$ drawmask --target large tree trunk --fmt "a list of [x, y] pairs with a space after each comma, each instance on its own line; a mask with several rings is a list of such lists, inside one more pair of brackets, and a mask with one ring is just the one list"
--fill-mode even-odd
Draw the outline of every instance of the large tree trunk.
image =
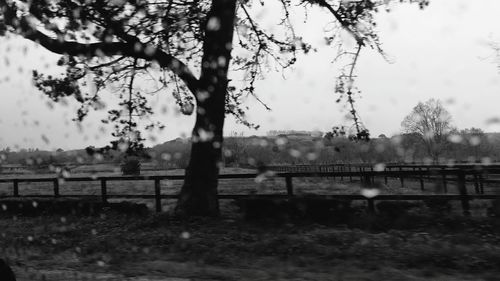
[[233, 36], [236, 4], [236, 0], [213, 0], [210, 12], [208, 13], [206, 22], [201, 73], [197, 90], [195, 95], [197, 104], [195, 125], [192, 134], [192, 144], [190, 160], [186, 170], [185, 179], [176, 208], [176, 214], [188, 216], [217, 216], [219, 212], [217, 193], [219, 166], [221, 162], [223, 135], [223, 129], [225, 113], [225, 104], [228, 80], [227, 75]]

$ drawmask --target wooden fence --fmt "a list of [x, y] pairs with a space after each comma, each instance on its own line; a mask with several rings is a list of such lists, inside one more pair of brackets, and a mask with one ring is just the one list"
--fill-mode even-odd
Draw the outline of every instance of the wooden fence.
[[500, 183], [500, 174], [494, 171], [500, 171], [500, 164], [491, 164], [487, 165], [479, 164], [461, 163], [452, 165], [438, 164], [382, 164], [382, 165], [362, 163], [356, 164], [331, 164], [309, 165], [275, 165], [266, 167], [270, 170], [280, 172], [297, 173], [303, 172], [316, 173], [331, 172], [333, 178], [338, 177], [343, 181], [345, 172], [350, 173], [349, 180], [353, 182], [353, 172], [358, 172], [362, 174], [368, 172], [372, 172], [376, 170], [385, 172], [384, 180], [387, 185], [389, 176], [392, 172], [397, 171], [401, 172], [406, 171], [414, 172], [414, 175], [407, 175], [399, 177], [401, 183], [401, 187], [404, 187], [405, 179], [419, 180], [421, 183], [421, 189], [424, 190], [424, 185], [422, 177], [422, 171], [425, 171], [426, 180], [433, 181], [441, 180], [445, 194], [447, 191], [447, 183], [456, 181], [456, 177], [449, 178], [448, 173], [444, 172], [447, 170], [463, 170], [467, 173], [466, 182], [473, 182], [477, 193], [484, 193], [484, 183]]
[[[370, 198], [361, 195], [353, 194], [318, 195], [308, 195], [304, 197], [328, 200], [334, 199], [345, 200], [367, 200], [369, 208], [373, 208], [375, 200], [426, 200], [431, 199], [460, 200], [465, 215], [469, 213], [469, 200], [476, 199], [500, 199], [500, 195], [494, 194], [484, 194], [483, 183], [496, 183], [500, 184], [500, 180], [485, 179], [484, 174], [500, 175], [500, 168], [491, 167], [480, 169], [452, 168], [440, 169], [405, 169], [401, 168], [376, 171], [363, 169], [354, 171], [316, 172], [277, 172], [274, 176], [285, 180], [287, 194], [250, 195], [240, 194], [223, 194], [217, 196], [221, 199], [233, 199], [256, 198], [279, 199], [295, 197], [293, 185], [293, 178], [325, 177], [330, 178], [349, 178], [351, 182], [355, 179], [368, 185], [374, 182], [376, 178], [384, 178], [385, 182], [390, 178], [398, 178], [403, 188], [405, 179], [418, 180], [421, 190], [425, 190], [425, 181], [441, 178], [445, 184], [450, 181], [456, 182], [460, 194], [426, 194], [380, 195]], [[106, 203], [111, 198], [146, 199], [155, 199], [156, 212], [161, 212], [162, 208], [161, 200], [177, 198], [177, 194], [162, 194], [160, 182], [164, 180], [184, 180], [184, 175], [158, 175], [154, 176], [117, 176], [95, 177], [43, 178], [22, 178], [0, 179], [4, 183], [12, 183], [13, 187], [12, 194], [0, 198], [23, 197], [29, 198], [90, 197], [96, 197], [87, 195], [60, 195], [60, 181], [71, 182], [100, 182], [100, 196], [102, 201]], [[108, 195], [107, 190], [107, 183], [114, 181], [139, 181], [151, 181], [154, 194], [118, 194]], [[29, 183], [32, 182], [52, 182], [53, 195], [21, 195], [18, 183]], [[221, 174], [218, 179], [247, 179], [256, 178], [257, 174]], [[473, 182], [475, 189], [475, 194], [468, 194], [466, 186], [468, 182]]]

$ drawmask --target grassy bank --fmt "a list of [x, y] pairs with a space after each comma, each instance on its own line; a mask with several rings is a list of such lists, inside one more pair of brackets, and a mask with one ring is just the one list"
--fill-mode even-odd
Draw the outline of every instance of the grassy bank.
[[[123, 280], [140, 276], [149, 278], [141, 280], [170, 280], [154, 278], [172, 277], [196, 280], [475, 280], [497, 280], [500, 269], [500, 223], [499, 219], [480, 217], [468, 218], [456, 215], [437, 215], [422, 209], [396, 217], [359, 215], [342, 224], [329, 222], [319, 223], [300, 221], [244, 221], [238, 216], [228, 215], [215, 219], [199, 219], [181, 220], [164, 214], [143, 216], [123, 214], [111, 211], [94, 216], [61, 216], [15, 217], [5, 216], [0, 219], [1, 255], [9, 258], [21, 280], [42, 280], [43, 275], [51, 277], [46, 280]], [[64, 279], [69, 273], [73, 279]]]

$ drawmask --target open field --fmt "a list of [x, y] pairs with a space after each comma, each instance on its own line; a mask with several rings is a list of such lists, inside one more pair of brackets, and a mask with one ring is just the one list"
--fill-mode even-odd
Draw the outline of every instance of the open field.
[[[471, 201], [472, 217], [460, 216], [461, 212], [438, 212], [421, 202], [410, 203], [409, 208], [386, 212], [381, 207], [378, 215], [366, 213], [366, 202], [362, 201], [352, 205], [351, 214], [334, 217], [321, 223], [289, 217], [249, 221], [243, 219], [244, 215], [232, 200], [221, 200], [222, 217], [217, 219], [199, 219], [181, 220], [166, 213], [154, 214], [154, 200], [129, 199], [136, 203], [145, 203], [151, 211], [147, 216], [127, 215], [108, 209], [94, 216], [72, 215], [15, 216], [4, 213], [0, 218], [0, 255], [8, 258], [20, 280], [158, 280], [396, 280], [496, 280], [500, 273], [500, 220], [486, 216], [486, 208], [490, 206], [489, 200]], [[362, 188], [359, 178], [331, 178], [293, 178], [294, 194], [359, 194]], [[269, 178], [264, 181], [250, 179], [220, 179], [220, 194], [287, 194], [285, 178]], [[421, 192], [419, 180], [406, 180], [403, 188], [398, 178], [389, 178], [386, 185], [383, 178], [376, 178], [374, 184], [382, 194], [441, 194], [445, 191], [439, 181], [425, 181], [426, 188]], [[154, 183], [150, 181], [110, 181], [107, 186], [109, 194], [154, 194]], [[60, 182], [60, 194], [100, 195], [100, 182]], [[53, 194], [52, 182], [42, 183], [19, 183], [20, 194]], [[176, 194], [182, 185], [182, 180], [161, 180], [162, 194]], [[12, 184], [2, 183], [0, 187], [0, 194], [12, 194]], [[120, 175], [116, 173], [75, 173], [70, 176], [87, 176]], [[221, 173], [255, 173], [254, 170], [230, 168]], [[163, 210], [170, 210], [176, 201], [163, 199]], [[459, 194], [455, 183], [450, 182], [447, 187], [449, 194]], [[183, 170], [169, 170], [167, 175], [181, 175]], [[453, 202], [451, 210], [460, 210], [460, 202]], [[496, 186], [485, 184], [485, 191], [492, 192]], [[467, 184], [468, 192], [474, 193], [474, 184]], [[158, 172], [147, 171], [148, 175], [158, 175]], [[36, 175], [50, 177], [54, 175]]]

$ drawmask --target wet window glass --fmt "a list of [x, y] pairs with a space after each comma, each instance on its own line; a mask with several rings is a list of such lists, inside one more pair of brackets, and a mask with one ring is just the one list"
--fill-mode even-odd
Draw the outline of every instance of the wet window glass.
[[414, 280], [495, 279], [498, 274], [500, 217], [500, 118], [498, 111], [500, 80], [500, 33], [496, 28], [500, 5], [497, 1], [435, 0], [199, 0], [195, 1], [151, 0], [58, 0], [34, 1], [0, 0], [0, 280], [333, 280]]

